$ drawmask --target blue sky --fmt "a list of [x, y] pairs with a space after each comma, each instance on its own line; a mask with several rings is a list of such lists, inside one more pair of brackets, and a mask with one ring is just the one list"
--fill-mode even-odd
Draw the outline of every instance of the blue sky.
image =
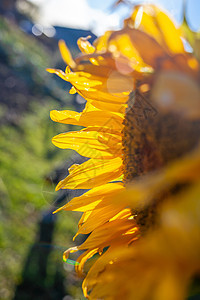
[[[127, 6], [121, 5], [115, 10], [111, 10], [111, 7], [115, 0], [31, 0], [39, 5], [41, 9], [41, 14], [37, 21], [43, 25], [58, 25], [77, 28], [90, 29], [94, 31], [97, 35], [103, 34], [105, 30], [112, 29], [119, 29], [122, 24], [122, 20], [126, 17], [130, 15], [131, 11]], [[149, 2], [161, 5], [163, 8], [167, 9], [177, 22], [180, 23], [182, 18], [182, 14], [183, 0], [156, 0], [152, 1], [146, 0], [139, 1], [133, 0], [128, 0], [135, 3], [149, 3]], [[187, 13], [188, 21], [192, 29], [196, 30], [200, 29], [200, 19], [199, 15], [200, 9], [200, 0], [186, 0], [187, 4]]]
[[[181, 22], [182, 18], [182, 14], [183, 0], [150, 0], [152, 1], [145, 0], [137, 1], [133, 0], [129, 0], [130, 2], [135, 3], [145, 3], [149, 2], [152, 3], [156, 3], [163, 7], [170, 12], [177, 22]], [[186, 5], [187, 11], [186, 11], [188, 19], [189, 22], [191, 27], [195, 30], [196, 30], [200, 29], [200, 0], [186, 0]], [[105, 11], [109, 11], [109, 8], [112, 6], [113, 0], [100, 0], [102, 1], [87, 0], [87, 1], [90, 6], [91, 7]], [[117, 10], [121, 18], [126, 12], [125, 9], [123, 9], [121, 4], [121, 8]]]

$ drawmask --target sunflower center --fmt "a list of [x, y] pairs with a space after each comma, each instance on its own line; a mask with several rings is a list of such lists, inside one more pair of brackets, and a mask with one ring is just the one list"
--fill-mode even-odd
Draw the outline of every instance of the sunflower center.
[[[147, 174], [149, 172], [154, 171], [164, 166], [171, 161], [182, 156], [192, 149], [197, 145], [200, 127], [200, 121], [183, 119], [185, 118], [175, 112], [162, 113], [157, 107], [154, 107], [150, 101], [150, 91], [142, 93], [138, 84], [137, 89], [130, 95], [126, 114], [124, 122], [123, 137], [123, 150], [124, 154], [123, 158], [124, 166], [124, 180], [126, 185], [139, 176]], [[155, 223], [155, 217], [158, 204], [163, 199], [155, 199], [154, 205], [145, 209], [145, 211], [139, 212], [135, 212], [138, 225], [146, 227], [148, 223]]]

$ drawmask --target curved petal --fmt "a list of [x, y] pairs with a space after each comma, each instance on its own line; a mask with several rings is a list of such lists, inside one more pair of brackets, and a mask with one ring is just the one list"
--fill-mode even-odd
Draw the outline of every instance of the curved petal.
[[54, 213], [59, 211], [63, 209], [63, 210], [80, 211], [85, 212], [83, 211], [91, 210], [100, 202], [106, 197], [113, 197], [119, 192], [124, 190], [124, 187], [122, 182], [117, 182], [115, 183], [110, 183], [99, 186], [92, 189], [80, 196], [74, 198], [68, 203], [54, 212]]
[[70, 175], [61, 181], [60, 181], [55, 190], [59, 190], [60, 188], [73, 189], [88, 189], [96, 187], [108, 182], [112, 181], [119, 177], [122, 173], [122, 159], [118, 157], [107, 161], [101, 160], [91, 159], [80, 165], [76, 167]]

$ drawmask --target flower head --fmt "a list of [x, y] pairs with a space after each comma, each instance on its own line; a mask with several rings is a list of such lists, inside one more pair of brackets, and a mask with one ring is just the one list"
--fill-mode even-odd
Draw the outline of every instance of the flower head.
[[136, 6], [130, 18], [125, 20], [123, 29], [115, 32], [107, 32], [91, 45], [87, 38], [78, 39], [78, 45], [82, 53], [74, 60], [62, 40], [59, 44], [62, 56], [68, 66], [65, 72], [58, 70], [49, 70], [72, 84], [71, 93], [78, 93], [88, 101], [82, 113], [67, 111], [51, 111], [51, 119], [61, 123], [85, 126], [83, 130], [60, 134], [53, 138], [53, 143], [62, 149], [71, 148], [90, 159], [80, 165], [73, 165], [69, 170], [69, 175], [59, 183], [56, 189], [90, 189], [85, 194], [72, 200], [59, 209], [79, 211], [83, 212], [77, 234], [90, 234], [82, 245], [68, 249], [63, 255], [67, 258], [70, 252], [85, 250], [79, 258], [76, 267], [77, 273], [82, 274], [85, 262], [96, 254], [91, 267], [83, 282], [84, 295], [91, 299], [166, 299], [184, 299], [190, 279], [200, 272], [199, 216], [197, 212], [199, 208], [200, 153], [199, 148], [200, 113], [199, 63], [196, 58], [185, 50], [181, 34], [169, 17], [158, 8], [152, 5]]

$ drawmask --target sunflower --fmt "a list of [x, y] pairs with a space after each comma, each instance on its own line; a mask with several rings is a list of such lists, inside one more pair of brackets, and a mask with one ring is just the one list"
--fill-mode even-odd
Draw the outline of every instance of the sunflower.
[[199, 63], [193, 54], [186, 52], [181, 34], [167, 14], [153, 5], [140, 5], [135, 7], [131, 17], [125, 20], [122, 30], [114, 32], [108, 31], [91, 45], [87, 38], [80, 38], [77, 43], [82, 53], [74, 60], [63, 40], [58, 43], [64, 60], [68, 65], [65, 72], [48, 68], [49, 72], [54, 73], [72, 84], [71, 93], [78, 93], [88, 101], [82, 113], [70, 111], [51, 111], [52, 121], [83, 126], [82, 130], [59, 134], [53, 138], [53, 144], [63, 149], [69, 148], [90, 159], [80, 165], [73, 165], [69, 170], [69, 175], [58, 184], [56, 189], [89, 189], [81, 196], [75, 198], [56, 211], [65, 210], [79, 211], [84, 212], [79, 222], [77, 234], [90, 234], [85, 242], [79, 246], [68, 249], [64, 254], [65, 260], [72, 251], [84, 250], [75, 267], [79, 275], [83, 275], [87, 264], [89, 269], [83, 283], [83, 294], [90, 299], [164, 299], [177, 300], [185, 298], [193, 278], [198, 277], [200, 272], [199, 208], [200, 184], [200, 147], [199, 142], [200, 116]]

